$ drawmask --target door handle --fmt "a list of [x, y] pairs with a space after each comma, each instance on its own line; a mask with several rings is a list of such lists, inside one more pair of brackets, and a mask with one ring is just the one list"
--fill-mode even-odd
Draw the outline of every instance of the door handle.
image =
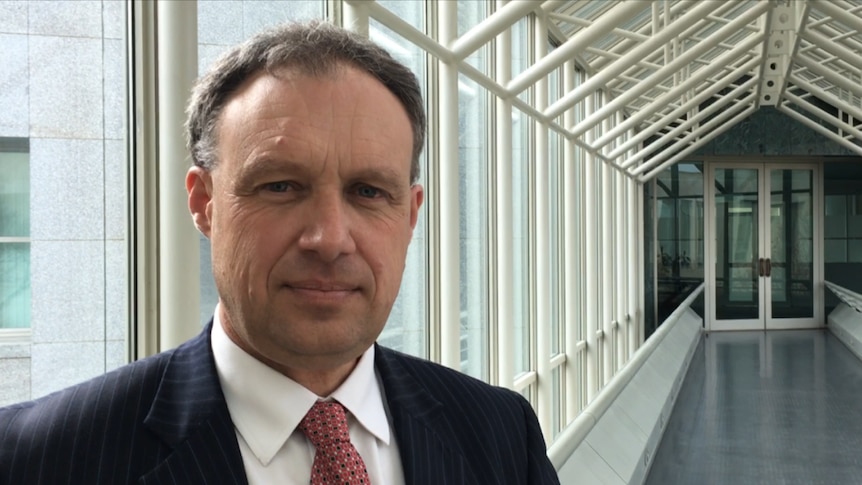
[[765, 276], [767, 277], [771, 277], [771, 260], [772, 259], [768, 258], [766, 260], [766, 271]]
[[762, 277], [765, 275], [765, 259], [763, 258], [759, 258], [759, 276]]

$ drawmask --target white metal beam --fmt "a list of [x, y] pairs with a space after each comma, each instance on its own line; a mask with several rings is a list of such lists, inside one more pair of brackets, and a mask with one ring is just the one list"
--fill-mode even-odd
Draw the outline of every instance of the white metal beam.
[[758, 109], [754, 102], [757, 93], [753, 93], [748, 96], [740, 100], [736, 100], [722, 112], [708, 122], [703, 125], [696, 132], [690, 133], [678, 140], [669, 148], [661, 152], [655, 157], [631, 170], [632, 174], [637, 176], [663, 163], [669, 158], [671, 153], [680, 151], [695, 144], [714, 132], [719, 127], [724, 128], [726, 122], [749, 105], [754, 109]]
[[634, 16], [644, 8], [639, 2], [631, 1], [618, 4], [599, 18], [593, 25], [578, 32], [562, 45], [543, 58], [538, 60], [531, 66], [511, 81], [507, 86], [507, 90], [513, 95], [518, 94], [562, 64], [571, 57], [577, 55], [585, 46], [594, 42], [612, 30], [616, 25], [629, 19]]
[[444, 62], [451, 62], [454, 58], [450, 50], [417, 29], [375, 1], [373, 2], [368, 2], [364, 0], [344, 0], [349, 3], [361, 3], [367, 10], [369, 16], [379, 21], [403, 37]]
[[[669, 115], [662, 116], [660, 121], [652, 123], [661, 126], [652, 126], [646, 127], [646, 131], [658, 129], [682, 115], [684, 111], [680, 108], [693, 109], [700, 103], [689, 100], [681, 105], [675, 103], [681, 99], [680, 93], [692, 90], [701, 92], [697, 99], [705, 99], [704, 93], [718, 91], [715, 86], [725, 87], [754, 68], [760, 61], [755, 58], [751, 58], [730, 73], [719, 79], [710, 78], [716, 72], [728, 68], [732, 60], [739, 60], [741, 55], [759, 42], [758, 36], [740, 44], [737, 48], [718, 57], [712, 63], [689, 76], [672, 90], [657, 98], [634, 113], [630, 117], [597, 140], [595, 144], [597, 148], [603, 147], [630, 129], [639, 128], [649, 118], [659, 114], [668, 107], [679, 106]], [[607, 157], [612, 160], [633, 146], [631, 138], [624, 144], [611, 152]], [[704, 83], [709, 77], [710, 83]], [[640, 136], [641, 131], [636, 137]]]
[[509, 28], [519, 20], [538, 8], [539, 4], [533, 0], [512, 0], [466, 32], [449, 46], [454, 57], [459, 60], [463, 60], [483, 45], [492, 40], [495, 36]]
[[[438, 168], [435, 186], [438, 191], [439, 218], [432, 221], [432, 226], [438, 229], [438, 240], [439, 260], [437, 286], [431, 290], [439, 296], [440, 337], [440, 362], [444, 365], [459, 371], [461, 366], [460, 331], [460, 222], [459, 188], [461, 183], [459, 172], [459, 111], [458, 70], [456, 62], [441, 60], [437, 63], [439, 108], [437, 112], [437, 124], [439, 156], [439, 163], [431, 165]], [[439, 2], [438, 40], [442, 44], [447, 44], [457, 37], [457, 5], [453, 2]]]
[[[498, 384], [511, 389], [514, 385], [515, 368], [513, 356], [515, 347], [514, 326], [514, 304], [515, 296], [513, 272], [514, 253], [513, 244], [513, 223], [514, 203], [511, 196], [513, 183], [512, 150], [512, 103], [510, 99], [496, 96], [495, 130], [496, 152], [490, 162], [495, 182], [492, 201], [495, 231], [491, 232], [494, 242], [489, 249], [495, 262], [489, 270], [496, 271], [496, 275], [489, 275], [489, 284], [496, 290], [494, 297], [496, 318], [492, 315], [491, 321], [496, 323], [499, 349], [497, 362]], [[504, 83], [511, 77], [511, 33], [505, 30], [496, 37], [496, 79]], [[503, 0], [497, 0], [496, 4], [500, 6]]]
[[841, 137], [831, 130], [817, 123], [798, 112], [786, 106], [786, 103], [777, 107], [781, 112], [833, 141], [862, 156], [862, 147], [845, 138]]
[[[737, 68], [713, 84], [703, 87], [698, 87], [699, 93], [659, 119], [642, 129], [622, 143], [616, 148], [606, 155], [608, 159], [615, 160], [629, 150], [633, 149], [640, 143], [652, 136], [672, 122], [678, 120], [683, 116], [698, 107], [705, 101], [756, 67], [761, 62], [756, 58], [752, 58], [748, 62]], [[658, 98], [649, 108], [635, 114], [616, 127], [607, 135], [619, 136], [626, 131], [618, 131], [619, 126], [625, 126], [624, 130], [628, 131], [640, 125], [647, 117], [664, 105], [669, 105], [671, 101], [671, 96]], [[610, 142], [611, 138], [607, 136], [595, 142], [597, 147], [602, 146]], [[723, 67], [720, 62], [715, 62], [715, 70]], [[682, 85], [689, 85], [687, 81]], [[633, 119], [637, 121], [630, 122]]]
[[690, 129], [692, 130], [689, 136], [697, 136], [704, 128], [694, 128], [700, 121], [735, 103], [735, 102], [744, 92], [752, 90], [759, 81], [757, 78], [753, 77], [723, 97], [727, 101], [721, 102], [715, 102], [706, 109], [699, 112], [695, 115], [663, 135], [659, 139], [644, 147], [638, 152], [620, 165], [625, 168], [637, 163], [666, 144], [671, 143], [677, 136]]
[[[580, 377], [578, 371], [580, 359], [575, 350], [580, 337], [576, 326], [581, 325], [581, 284], [583, 276], [579, 262], [580, 255], [579, 246], [579, 230], [581, 213], [577, 201], [582, 189], [578, 181], [577, 173], [581, 170], [581, 164], [577, 163], [575, 144], [571, 140], [563, 138], [564, 163], [562, 167], [564, 180], [563, 189], [563, 214], [566, 222], [563, 226], [564, 278], [564, 295], [565, 350], [567, 357], [565, 372], [565, 382], [566, 396], [564, 426], [579, 413], [579, 400], [573, 397], [579, 393], [578, 384]], [[575, 87], [575, 66], [573, 61], [568, 61], [563, 67], [563, 86], [565, 92]], [[570, 125], [576, 119], [575, 110], [566, 110], [564, 123]]]
[[862, 32], [862, 19], [857, 14], [851, 13], [853, 7], [858, 7], [858, 5], [853, 5], [846, 2], [835, 0], [823, 1], [825, 0], [813, 1], [809, 0], [809, 5], [813, 8], [831, 17], [835, 20], [858, 32]]
[[840, 88], [845, 90], [857, 97], [862, 97], [862, 86], [844, 76], [838, 74], [834, 71], [826, 67], [819, 63], [812, 60], [807, 56], [799, 56], [795, 59], [795, 63], [805, 68], [811, 72]]
[[856, 119], [862, 121], [862, 109], [845, 102], [845, 101], [815, 85], [811, 84], [796, 76], [791, 76], [790, 81], [795, 85], [803, 89], [816, 96], [825, 102], [829, 102], [839, 109], [840, 109], [849, 114]]
[[820, 33], [809, 30], [806, 30], [798, 34], [804, 39], [816, 45], [821, 49], [833, 55], [847, 63], [851, 66], [858, 66], [862, 65], [862, 55], [851, 50], [833, 41]]
[[[620, 96], [604, 105], [591, 116], [581, 122], [575, 127], [570, 127], [573, 135], [578, 136], [590, 128], [620, 109], [627, 103], [648, 91], [674, 73], [679, 71], [693, 60], [713, 48], [720, 40], [725, 38], [756, 18], [769, 8], [769, 3], [762, 3], [757, 7], [753, 8], [716, 31], [705, 40], [679, 55], [665, 66], [651, 75], [637, 86], [628, 90]], [[758, 40], [762, 39], [762, 33], [751, 37]]]
[[545, 114], [551, 118], [555, 118], [565, 110], [585, 98], [588, 94], [593, 92], [626, 70], [634, 63], [660, 47], [684, 30], [720, 6], [723, 2], [711, 1], [692, 2], [697, 5], [663, 30], [645, 42], [638, 45], [612, 64], [604, 68], [574, 90], [568, 93], [545, 110]]
[[[535, 350], [537, 354], [536, 359], [538, 401], [536, 410], [546, 441], [552, 441], [552, 404], [553, 388], [550, 364], [551, 352], [551, 310], [552, 298], [550, 284], [550, 232], [549, 187], [550, 169], [549, 131], [546, 125], [534, 119], [534, 184], [533, 189], [534, 225], [535, 231], [534, 236], [535, 250], [531, 252], [534, 259], [535, 283], [535, 320], [537, 340]], [[533, 51], [535, 59], [543, 59], [548, 53], [547, 32], [545, 16], [535, 16], [533, 26]], [[547, 78], [538, 79], [533, 93], [535, 108], [540, 111], [546, 106], [549, 96], [549, 88]]]
[[200, 332], [199, 234], [189, 217], [188, 196], [183, 182], [190, 163], [180, 163], [189, 160], [182, 128], [186, 118], [185, 109], [191, 88], [197, 76], [197, 4], [193, 2], [175, 2], [160, 0], [156, 6], [157, 32], [158, 120], [159, 210], [159, 283], [160, 334], [159, 343], [161, 350], [173, 348]]
[[[784, 95], [788, 101], [803, 109], [816, 117], [842, 131], [851, 135], [862, 143], [862, 130], [849, 124], [825, 111], [804, 99], [789, 92]], [[841, 138], [839, 134], [834, 135]]]

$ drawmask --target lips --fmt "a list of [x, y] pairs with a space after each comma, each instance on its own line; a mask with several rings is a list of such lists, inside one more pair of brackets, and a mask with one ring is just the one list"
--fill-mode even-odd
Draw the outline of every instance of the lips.
[[302, 281], [290, 282], [285, 285], [293, 289], [303, 291], [326, 292], [346, 292], [358, 290], [358, 286], [354, 284], [340, 282], [322, 281]]

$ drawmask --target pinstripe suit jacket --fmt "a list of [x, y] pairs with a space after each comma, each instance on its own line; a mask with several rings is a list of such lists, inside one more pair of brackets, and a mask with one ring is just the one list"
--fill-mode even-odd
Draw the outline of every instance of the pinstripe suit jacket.
[[[235, 431], [220, 387], [211, 350], [209, 325], [200, 335], [175, 349], [128, 365], [100, 377], [34, 401], [0, 409], [0, 485], [59, 484], [247, 484]], [[557, 484], [557, 476], [545, 454], [545, 445], [530, 405], [517, 393], [490, 386], [437, 365], [378, 346], [375, 365], [381, 377], [394, 425], [407, 484]]]

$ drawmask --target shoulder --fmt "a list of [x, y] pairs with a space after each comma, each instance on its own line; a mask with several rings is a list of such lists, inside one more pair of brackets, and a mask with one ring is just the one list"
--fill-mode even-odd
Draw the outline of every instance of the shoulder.
[[108, 373], [37, 399], [0, 408], [0, 463], [10, 463], [13, 457], [46, 452], [54, 446], [62, 448], [72, 446], [80, 434], [87, 433], [92, 441], [96, 441], [110, 430], [113, 421], [141, 422], [148, 409], [146, 403], [150, 402], [158, 387], [160, 378], [170, 354], [161, 354], [123, 366]]
[[398, 385], [397, 379], [413, 379], [444, 405], [453, 406], [466, 410], [492, 408], [513, 413], [511, 417], [523, 421], [525, 413], [533, 415], [532, 408], [523, 396], [509, 389], [489, 384], [473, 377], [439, 364], [415, 357], [384, 347], [378, 347], [380, 360], [389, 365], [395, 380], [394, 385]]

